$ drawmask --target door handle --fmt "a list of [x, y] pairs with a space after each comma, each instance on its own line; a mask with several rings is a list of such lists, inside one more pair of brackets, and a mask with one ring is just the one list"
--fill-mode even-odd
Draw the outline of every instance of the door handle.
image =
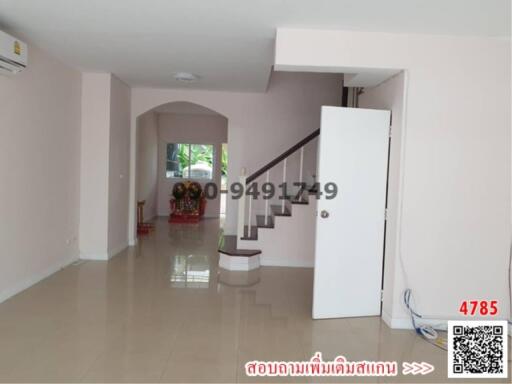
[[325, 210], [322, 210], [320, 214], [321, 218], [328, 218], [329, 216], [329, 212]]

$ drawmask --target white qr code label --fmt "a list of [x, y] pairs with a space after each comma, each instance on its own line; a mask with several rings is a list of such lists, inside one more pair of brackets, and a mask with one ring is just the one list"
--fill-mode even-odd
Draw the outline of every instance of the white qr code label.
[[507, 343], [508, 339], [507, 332], [507, 321], [448, 321], [448, 378], [506, 378], [508, 371]]

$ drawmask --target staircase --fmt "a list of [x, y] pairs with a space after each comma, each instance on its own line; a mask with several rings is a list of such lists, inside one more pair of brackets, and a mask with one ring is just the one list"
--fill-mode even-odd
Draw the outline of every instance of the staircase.
[[[262, 265], [302, 267], [313, 267], [315, 221], [316, 213], [316, 192], [306, 189], [299, 194], [295, 193], [280, 198], [272, 203], [270, 199], [260, 201], [264, 205], [259, 210], [255, 208], [255, 200], [253, 195], [247, 194], [239, 199], [237, 235], [227, 236], [221, 235], [218, 251], [220, 255], [219, 267], [229, 270], [247, 271], [255, 269]], [[240, 180], [246, 191], [256, 182], [261, 190], [262, 183], [269, 183], [271, 174], [287, 186], [286, 191], [291, 191], [294, 183], [303, 183], [304, 155], [304, 147], [319, 136], [321, 130], [317, 130], [249, 176], [241, 175]], [[293, 176], [287, 173], [290, 156], [299, 154], [299, 162], [297, 174]], [[283, 190], [276, 187], [276, 196]]]

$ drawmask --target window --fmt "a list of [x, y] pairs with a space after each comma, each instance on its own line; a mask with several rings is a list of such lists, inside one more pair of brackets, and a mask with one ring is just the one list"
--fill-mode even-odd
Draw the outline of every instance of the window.
[[221, 191], [227, 191], [227, 166], [228, 158], [227, 147], [227, 143], [223, 143], [221, 147], [222, 150], [221, 155]]
[[212, 179], [214, 166], [214, 150], [213, 145], [203, 144], [186, 144], [167, 143], [166, 178], [206, 179]]

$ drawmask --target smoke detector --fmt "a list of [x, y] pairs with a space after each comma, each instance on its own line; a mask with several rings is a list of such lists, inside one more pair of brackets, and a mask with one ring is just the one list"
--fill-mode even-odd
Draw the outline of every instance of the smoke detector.
[[188, 83], [196, 81], [199, 79], [199, 76], [195, 74], [187, 72], [176, 72], [178, 73], [174, 73], [174, 79], [177, 81], [182, 82], [186, 82]]

